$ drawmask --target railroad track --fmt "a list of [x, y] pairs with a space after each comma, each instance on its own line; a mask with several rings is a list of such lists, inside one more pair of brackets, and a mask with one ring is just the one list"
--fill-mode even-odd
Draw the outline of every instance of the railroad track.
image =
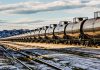
[[[97, 53], [95, 52], [98, 52], [94, 50], [93, 52], [93, 50], [89, 50], [84, 48], [85, 49], [79, 48], [69, 48], [65, 49], [61, 48], [63, 49], [48, 49], [50, 50], [46, 49], [46, 50], [51, 51], [60, 52], [61, 53], [65, 53], [72, 54], [80, 56], [85, 57], [97, 58], [100, 59], [100, 57], [99, 54], [100, 56], [99, 52]], [[28, 47], [30, 46], [25, 46], [25, 45], [11, 42], [9, 43], [17, 45], [19, 46], [23, 46]], [[36, 54], [36, 53], [34, 54], [39, 55], [41, 54]]]
[[[21, 56], [23, 56], [24, 58], [27, 58], [28, 60], [33, 61], [31, 62], [32, 63], [32, 65], [35, 65], [33, 64], [34, 62], [37, 63], [37, 65], [43, 64], [43, 65], [46, 65], [46, 67], [50, 67], [49, 70], [91, 70], [91, 68], [95, 69], [95, 68], [93, 68], [94, 66], [92, 67], [93, 64], [96, 65], [97, 70], [99, 70], [99, 67], [97, 65], [99, 65], [99, 62], [98, 59], [96, 61], [93, 57], [93, 60], [92, 60], [93, 62], [92, 62], [93, 64], [89, 64], [89, 63], [91, 63], [90, 61], [91, 61], [90, 57], [89, 60], [87, 60], [88, 58], [86, 59], [82, 57], [72, 56], [72, 55], [68, 56], [67, 57], [64, 55], [64, 59], [63, 59], [63, 54], [62, 57], [58, 56], [60, 53], [57, 52], [54, 52], [54, 55], [51, 55], [50, 56], [48, 54], [51, 54], [52, 53], [53, 54], [52, 52], [53, 52], [52, 50], [46, 50], [45, 49], [43, 50], [43, 49], [27, 49], [25, 50], [25, 49], [21, 50], [21, 49], [17, 50], [15, 49], [15, 51], [17, 54], [21, 54]], [[34, 69], [34, 70], [48, 70], [48, 69], [45, 69], [45, 66], [43, 66], [44, 67], [44, 69], [41, 68], [41, 69]], [[54, 60], [55, 64], [54, 63], [53, 64], [51, 62], [53, 62]], [[89, 65], [85, 66], [85, 64], [89, 64]], [[82, 60], [83, 64], [80, 63]], [[96, 64], [95, 61], [98, 63], [97, 65]], [[22, 46], [22, 45], [18, 45], [18, 46]], [[57, 62], [59, 65], [57, 66]], [[10, 47], [10, 45], [8, 46], [7, 47]], [[57, 56], [54, 56], [56, 54]], [[21, 60], [17, 57], [18, 59]], [[17, 45], [16, 43], [15, 45]], [[47, 54], [47, 56], [45, 56]], [[49, 66], [48, 64], [50, 64]], [[48, 61], [51, 61], [51, 62]], [[74, 61], [74, 60], [76, 60]], [[13, 43], [14, 44], [14, 43]], [[24, 46], [24, 45], [23, 45]], [[6, 46], [5, 46], [6, 47]], [[14, 48], [13, 48], [14, 49]], [[57, 53], [57, 54], [56, 53]], [[57, 54], [58, 54], [58, 55]], [[15, 57], [16, 57], [16, 56]], [[76, 58], [77, 57], [77, 58]], [[22, 58], [23, 59], [23, 58]], [[70, 61], [71, 60], [71, 61]], [[77, 62], [76, 61], [77, 61]], [[84, 61], [84, 62], [83, 62]], [[75, 62], [75, 63], [74, 63]], [[52, 66], [53, 66], [53, 67]], [[89, 69], [88, 69], [89, 68]]]
[[12, 58], [7, 55], [4, 49], [0, 46], [0, 70], [17, 70], [19, 69], [15, 66], [14, 66]]
[[[11, 52], [15, 52], [8, 49], [3, 46], [1, 46], [4, 52], [4, 55], [9, 59], [10, 59], [12, 63], [16, 66], [15, 63], [18, 63], [22, 65], [22, 67], [21, 68], [17, 66], [19, 70], [22, 70], [20, 69], [25, 70], [34, 70], [28, 66], [23, 62], [13, 55]], [[17, 70], [17, 69], [16, 68], [16, 70]]]
[[[3, 48], [4, 50], [7, 54], [8, 55], [15, 61], [19, 62], [21, 64], [29, 70], [35, 70], [33, 68], [29, 67], [26, 63], [27, 60], [32, 66], [33, 63], [33, 67], [35, 63], [40, 64], [46, 65], [49, 69], [51, 68], [53, 70], [62, 70], [62, 68], [57, 66], [57, 65], [52, 63], [48, 63], [48, 61], [46, 59], [50, 59], [48, 57], [44, 57], [42, 56], [41, 58], [41, 54], [40, 54], [36, 52], [33, 53], [28, 51], [20, 51], [22, 50], [18, 51], [16, 51], [12, 50], [15, 52], [15, 55], [14, 54], [10, 53], [8, 50], [8, 48], [7, 50], [4, 46]], [[22, 57], [15, 56], [18, 55], [24, 56]], [[24, 61], [24, 63], [22, 59], [26, 60]], [[11, 48], [10, 51], [12, 51]], [[45, 58], [45, 59], [44, 59], [44, 58]]]
[[[21, 52], [22, 51], [18, 52], [24, 55], [30, 59], [31, 59], [37, 62], [44, 64], [57, 70], [63, 70], [59, 67], [58, 67], [55, 65], [49, 63], [44, 59], [53, 59], [51, 58], [42, 56], [40, 53], [34, 52], [34, 53], [29, 51], [25, 51]], [[25, 54], [25, 52], [26, 52], [26, 53]], [[27, 53], [28, 53], [28, 54], [27, 55]], [[32, 54], [29, 54], [30, 53]], [[34, 58], [34, 56], [35, 56], [35, 57]]]

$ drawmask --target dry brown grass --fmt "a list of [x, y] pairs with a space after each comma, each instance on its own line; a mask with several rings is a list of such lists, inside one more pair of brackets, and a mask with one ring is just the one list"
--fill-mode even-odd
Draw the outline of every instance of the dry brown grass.
[[[76, 45], [72, 45], [58, 44], [54, 44], [40, 43], [34, 43], [20, 42], [15, 42], [3, 41], [4, 42], [0, 42], [0, 44], [4, 45], [8, 45], [14, 48], [22, 49], [26, 49], [39, 48], [51, 49], [62, 48], [68, 48], [77, 47], [81, 48], [94, 49], [100, 49], [100, 47], [96, 48], [97, 47], [89, 47]], [[19, 45], [20, 45], [20, 46], [19, 47]]]

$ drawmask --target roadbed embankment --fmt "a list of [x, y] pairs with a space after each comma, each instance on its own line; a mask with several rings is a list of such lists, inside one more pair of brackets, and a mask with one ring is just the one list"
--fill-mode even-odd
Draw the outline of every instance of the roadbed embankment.
[[93, 57], [95, 57], [100, 58], [100, 47], [96, 48], [97, 47], [88, 47], [76, 45], [70, 45], [58, 44], [54, 44], [40, 43], [35, 43], [21, 42], [10, 42], [6, 41], [4, 42], [0, 42], [0, 44], [6, 46], [10, 48], [12, 48], [16, 50], [27, 49], [35, 49], [36, 48], [41, 49], [45, 49], [55, 51], [66, 53], [76, 54], [84, 56], [86, 55], [87, 56], [93, 55]]
[[[36, 47], [36, 48], [45, 48], [45, 49], [56, 49], [56, 48], [70, 48], [70, 47], [82, 47], [83, 46], [65, 45], [65, 44], [51, 44], [51, 43], [50, 44], [47, 44], [47, 43], [9, 42], [9, 41], [1, 41], [0, 44], [8, 44], [9, 45], [15, 46], [16, 48], [20, 48], [20, 49], [35, 48]], [[15, 46], [15, 45], [20, 45], [20, 46]], [[21, 45], [22, 45], [22, 46]], [[24, 46], [24, 47], [23, 47]]]

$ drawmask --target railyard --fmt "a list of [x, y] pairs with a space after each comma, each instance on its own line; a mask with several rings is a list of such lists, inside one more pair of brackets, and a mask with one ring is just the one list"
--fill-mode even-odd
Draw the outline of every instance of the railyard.
[[[78, 47], [78, 46], [73, 46], [71, 45], [68, 47], [68, 45], [61, 45], [61, 44], [58, 45], [58, 44], [54, 44], [54, 45], [53, 44], [47, 44], [47, 45], [45, 44], [43, 45], [43, 43], [40, 44], [39, 42], [38, 44], [35, 44], [34, 43], [32, 44], [32, 43], [26, 43], [26, 44], [25, 43], [21, 43], [21, 42], [0, 42], [1, 45], [1, 48], [3, 48], [4, 53], [2, 53], [3, 54], [5, 53], [10, 58], [11, 61], [13, 60], [13, 62], [12, 61], [13, 64], [12, 67], [15, 67], [15, 70], [18, 70], [18, 69], [21, 70], [22, 69], [22, 70], [100, 70], [100, 49], [99, 48], [94, 48], [94, 47], [93, 48], [86, 48], [86, 47], [82, 47], [82, 46], [81, 47]], [[52, 48], [56, 46], [58, 46], [58, 48]], [[1, 66], [2, 68], [7, 68], [7, 67], [3, 67], [3, 66]], [[46, 46], [49, 45], [49, 48], [47, 47]], [[63, 46], [63, 48], [59, 46]], [[46, 45], [44, 48], [43, 46]], [[9, 67], [9, 70], [11, 67]], [[39, 45], [41, 45], [40, 47]], [[9, 54], [7, 52], [9, 52]], [[52, 47], [52, 46], [54, 46]], [[42, 45], [41, 44], [42, 44]], [[59, 47], [60, 47], [60, 48]], [[7, 58], [8, 59], [8, 58]], [[9, 66], [9, 65], [8, 65]], [[12, 70], [13, 70], [13, 69]]]
[[100, 10], [100, 0], [0, 0], [0, 70], [100, 70]]
[[[77, 17], [73, 18], [73, 21], [61, 21], [57, 24], [50, 24], [49, 26], [45, 26], [28, 31], [28, 32], [17, 35], [15, 33], [15, 35], [3, 38], [0, 39], [0, 52], [1, 58], [6, 59], [9, 61], [7, 62], [1, 62], [1, 70], [100, 70], [100, 22], [100, 15], [99, 17], [100, 11], [96, 11], [98, 12], [94, 12], [94, 18], [81, 17]], [[6, 64], [8, 66], [5, 66]], [[5, 65], [3, 65], [4, 63]]]

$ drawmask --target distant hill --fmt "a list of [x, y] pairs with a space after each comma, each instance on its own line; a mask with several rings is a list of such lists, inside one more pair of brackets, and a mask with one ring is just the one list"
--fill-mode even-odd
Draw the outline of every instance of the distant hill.
[[10, 37], [11, 36], [23, 34], [31, 31], [32, 30], [25, 29], [21, 29], [17, 30], [16, 29], [12, 30], [6, 30], [0, 31], [0, 38]]

